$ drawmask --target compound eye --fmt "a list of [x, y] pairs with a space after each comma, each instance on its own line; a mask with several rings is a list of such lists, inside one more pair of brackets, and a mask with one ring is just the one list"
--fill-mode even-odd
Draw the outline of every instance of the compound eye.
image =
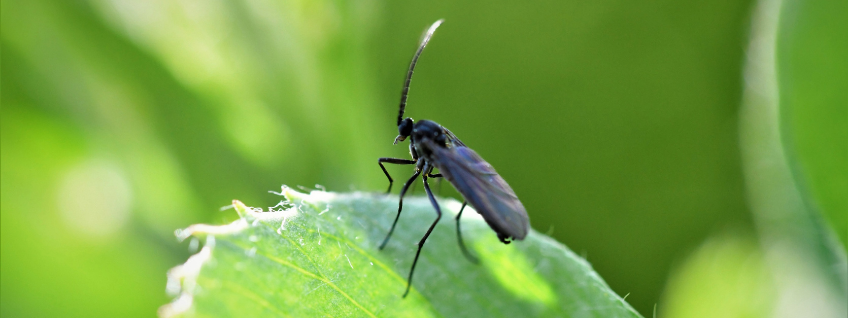
[[398, 127], [399, 133], [400, 136], [404, 136], [405, 137], [410, 135], [413, 129], [413, 120], [410, 118], [405, 118]]

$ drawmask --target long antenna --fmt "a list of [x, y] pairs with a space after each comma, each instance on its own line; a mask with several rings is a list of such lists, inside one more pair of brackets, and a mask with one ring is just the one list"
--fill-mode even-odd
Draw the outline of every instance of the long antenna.
[[409, 88], [414, 69], [419, 57], [430, 40], [436, 30], [444, 20], [440, 19], [431, 25], [426, 32], [410, 64], [403, 87], [402, 92], [399, 109], [399, 113], [397, 121], [397, 125], [401, 124], [407, 101]]

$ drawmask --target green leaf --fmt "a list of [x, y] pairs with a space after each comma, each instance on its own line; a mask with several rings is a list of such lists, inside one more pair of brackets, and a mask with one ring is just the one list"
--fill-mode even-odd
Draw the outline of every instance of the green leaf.
[[781, 24], [778, 42], [778, 75], [780, 90], [781, 127], [786, 149], [794, 176], [802, 192], [806, 205], [811, 209], [822, 213], [823, 218], [835, 233], [842, 246], [842, 251], [848, 254], [848, 127], [848, 58], [848, 30], [848, 2], [823, 0], [801, 1], [786, 1], [780, 20]]
[[398, 196], [361, 193], [340, 194], [317, 191], [305, 194], [284, 187], [282, 194], [288, 200], [264, 212], [234, 200], [234, 207], [241, 217], [233, 223], [221, 226], [195, 225], [176, 232], [180, 238], [206, 238], [205, 246], [184, 264], [169, 271], [168, 290], [177, 298], [160, 309], [160, 316], [218, 316], [247, 317], [270, 316], [297, 317], [531, 317], [641, 317], [623, 299], [613, 292], [587, 262], [553, 239], [532, 230], [525, 240], [506, 245], [500, 243], [494, 233], [477, 213], [467, 210], [462, 219], [463, 236], [472, 252], [480, 258], [480, 265], [475, 265], [464, 258], [458, 246], [454, 217], [461, 203], [450, 199], [441, 199], [440, 204], [445, 214], [430, 236], [421, 254], [409, 296], [402, 298], [417, 242], [437, 216], [426, 197], [411, 197], [404, 199], [404, 210], [395, 233], [384, 250], [376, 248], [389, 229], [397, 208]]
[[682, 260], [676, 269], [672, 272], [661, 302], [661, 317], [690, 318], [721, 317], [769, 317], [774, 310], [778, 294], [774, 278], [757, 241], [748, 235], [731, 232], [724, 232], [713, 235]]

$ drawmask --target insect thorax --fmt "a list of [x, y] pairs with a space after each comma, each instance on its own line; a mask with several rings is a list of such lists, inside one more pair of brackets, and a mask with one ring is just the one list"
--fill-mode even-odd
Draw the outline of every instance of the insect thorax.
[[428, 160], [432, 152], [428, 145], [435, 145], [437, 147], [446, 147], [447, 137], [442, 126], [430, 120], [420, 120], [415, 123], [414, 128], [411, 135], [412, 139], [411, 146], [413, 146], [418, 155], [424, 157]]

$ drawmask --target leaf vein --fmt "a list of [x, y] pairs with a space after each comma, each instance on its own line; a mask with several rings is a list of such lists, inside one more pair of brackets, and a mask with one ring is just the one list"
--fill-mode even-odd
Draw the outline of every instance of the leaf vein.
[[[285, 260], [281, 259], [262, 253], [258, 253], [255, 255], [260, 255], [268, 259], [278, 263], [285, 266], [289, 267], [303, 274], [312, 278], [323, 282], [335, 290], [341, 295], [349, 301], [356, 307], [363, 311], [370, 317], [377, 318], [373, 313], [360, 304], [354, 299], [331, 281], [327, 279], [300, 267], [292, 263]], [[245, 250], [247, 250], [245, 247], [238, 245], [237, 246]]]

